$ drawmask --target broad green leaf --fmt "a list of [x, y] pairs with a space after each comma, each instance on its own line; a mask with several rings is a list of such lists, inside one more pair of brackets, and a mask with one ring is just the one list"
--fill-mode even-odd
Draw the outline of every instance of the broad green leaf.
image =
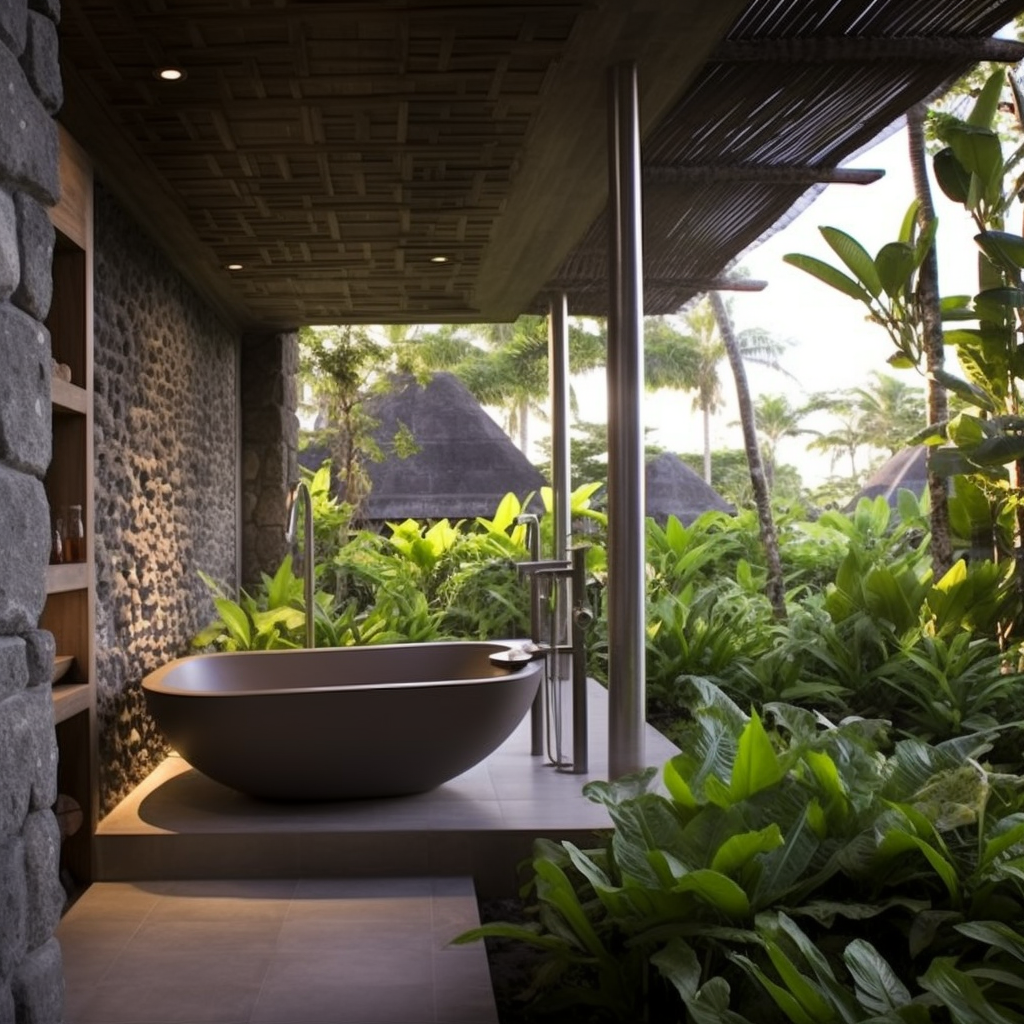
[[980, 986], [966, 973], [957, 969], [953, 958], [941, 957], [934, 959], [923, 976], [919, 980], [922, 987], [936, 995], [949, 1010], [956, 1024], [1019, 1024], [1019, 1018], [1010, 1016], [988, 1000]]
[[974, 237], [979, 246], [995, 263], [1000, 264], [1013, 273], [1019, 272], [1024, 266], [1024, 237], [1004, 231], [988, 230]]
[[581, 947], [597, 958], [604, 958], [607, 953], [578, 899], [572, 886], [564, 872], [558, 865], [544, 858], [536, 858], [533, 863], [538, 879], [538, 896], [556, 908], [562, 915]]
[[817, 258], [801, 254], [785, 254], [783, 261], [808, 273], [853, 299], [869, 304], [871, 300], [871, 295], [865, 288], [841, 271]]
[[663, 776], [666, 787], [674, 800], [683, 807], [689, 810], [695, 810], [698, 806], [690, 787], [678, 769], [674, 757], [664, 764]]
[[954, 902], [958, 904], [960, 897], [960, 888], [956, 869], [938, 850], [919, 837], [900, 830], [892, 829], [886, 833], [878, 847], [879, 854], [884, 858], [891, 858], [907, 852], [916, 851], [924, 857], [940, 879]]
[[967, 203], [969, 197], [971, 176], [956, 156], [952, 148], [948, 146], [938, 152], [933, 159], [933, 169], [940, 188], [947, 197], [955, 202], [963, 205]]
[[732, 836], [719, 846], [711, 862], [711, 869], [729, 875], [746, 865], [757, 854], [770, 851], [783, 844], [783, 839], [781, 831], [775, 822], [758, 831], [751, 831]]
[[1000, 322], [1018, 309], [1024, 306], [1024, 289], [1012, 287], [994, 287], [983, 290], [975, 296], [974, 305], [982, 319]]
[[979, 93], [971, 110], [966, 119], [967, 124], [978, 128], [993, 129], [1003, 88], [1006, 83], [1006, 72], [1001, 68], [989, 76]]
[[917, 199], [913, 199], [909, 205], [903, 217], [899, 231], [897, 240], [912, 246], [917, 226], [917, 217], [920, 207], [920, 203]]
[[970, 451], [970, 460], [980, 466], [1003, 466], [1020, 459], [1024, 459], [1024, 435], [1003, 435], [987, 439]]
[[1003, 161], [1001, 146], [998, 136], [990, 130], [963, 125], [960, 129], [950, 133], [948, 141], [962, 167], [973, 175], [966, 203], [972, 210], [976, 210], [982, 200], [991, 203], [998, 201], [1001, 185]]
[[1024, 843], [1024, 821], [1014, 825], [989, 839], [985, 844], [982, 863], [987, 866], [1017, 845]]
[[979, 942], [993, 946], [1006, 952], [1018, 960], [1024, 962], [1024, 937], [1008, 925], [998, 921], [969, 921], [954, 925], [956, 931]]
[[843, 958], [854, 980], [858, 998], [865, 1008], [877, 1014], [882, 1014], [895, 1010], [911, 1001], [910, 992], [887, 962], [870, 943], [860, 939], [856, 939], [848, 944], [843, 954]]
[[662, 975], [674, 985], [685, 1003], [696, 996], [700, 981], [701, 971], [699, 961], [691, 946], [681, 939], [672, 939], [656, 953], [651, 956], [651, 963], [657, 967]]
[[698, 869], [688, 873], [676, 881], [673, 891], [680, 893], [691, 893], [710, 905], [735, 918], [749, 917], [751, 910], [749, 899], [743, 889], [733, 880], [720, 872], [709, 869]]
[[876, 275], [886, 294], [891, 298], [896, 298], [905, 293], [910, 283], [912, 274], [916, 268], [915, 250], [912, 246], [899, 242], [892, 242], [883, 246], [875, 258]]
[[863, 246], [848, 234], [836, 228], [824, 226], [818, 229], [828, 244], [851, 272], [856, 281], [876, 299], [882, 291], [882, 284], [875, 263]]
[[804, 875], [820, 845], [820, 841], [811, 821], [810, 806], [817, 801], [809, 801], [794, 824], [784, 836], [785, 840], [783, 845], [763, 855], [761, 872], [751, 899], [755, 909], [761, 909], [782, 901]]
[[803, 756], [805, 761], [812, 771], [817, 783], [834, 804], [845, 808], [847, 801], [846, 790], [842, 783], [836, 763], [829, 754], [822, 751], [808, 750]]
[[757, 713], [753, 712], [738, 740], [736, 755], [729, 784], [730, 797], [735, 801], [746, 799], [754, 794], [775, 784], [782, 778], [785, 772]]
[[292, 554], [287, 554], [267, 587], [267, 605], [269, 609], [279, 608], [288, 602], [295, 578], [292, 569]]
[[251, 644], [251, 636], [250, 625], [248, 617], [238, 604], [225, 598], [214, 598], [214, 605], [232, 637], [246, 650]]
[[795, 996], [790, 993], [787, 989], [779, 985], [766, 975], [757, 964], [745, 956], [732, 953], [729, 958], [741, 966], [762, 985], [782, 1011], [786, 1014], [792, 1024], [820, 1024], [820, 1022], [810, 1015]]
[[766, 947], [770, 960], [789, 991], [795, 998], [811, 1020], [822, 1022], [835, 1020], [835, 1009], [816, 983], [801, 973], [792, 961], [774, 941], [766, 941]]

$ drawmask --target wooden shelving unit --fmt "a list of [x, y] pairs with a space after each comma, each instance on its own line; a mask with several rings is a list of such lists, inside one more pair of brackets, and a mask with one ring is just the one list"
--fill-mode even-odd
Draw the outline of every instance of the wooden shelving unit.
[[62, 865], [83, 883], [92, 877], [92, 841], [96, 831], [98, 800], [95, 694], [95, 586], [93, 528], [93, 345], [92, 172], [88, 159], [71, 137], [61, 129], [60, 144], [61, 201], [50, 213], [57, 232], [53, 264], [53, 297], [47, 322], [55, 361], [71, 368], [71, 382], [54, 377], [50, 386], [54, 453], [44, 482], [52, 516], [66, 517], [69, 506], [81, 505], [86, 538], [84, 560], [50, 565], [46, 573], [47, 598], [40, 625], [55, 636], [57, 654], [74, 658], [69, 671], [53, 687], [53, 705], [59, 757], [58, 784], [60, 793], [73, 799], [82, 809], [83, 827], [62, 846]]

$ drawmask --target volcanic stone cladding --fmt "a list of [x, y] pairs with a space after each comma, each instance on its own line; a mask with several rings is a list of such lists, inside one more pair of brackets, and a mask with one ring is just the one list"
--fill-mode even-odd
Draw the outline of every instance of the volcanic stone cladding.
[[56, 31], [59, 8], [56, 0], [0, 0], [0, 248], [0, 793], [0, 1022], [39, 1023], [61, 1020], [63, 997], [60, 949], [53, 935], [65, 899], [58, 877], [59, 831], [51, 807], [56, 798], [56, 748], [50, 691], [54, 647], [51, 635], [37, 629], [45, 598], [45, 568], [48, 557], [49, 512], [42, 481], [51, 455], [50, 390], [50, 338], [43, 324], [52, 298], [51, 269], [54, 235], [45, 209], [55, 203], [58, 191], [57, 132], [52, 116], [62, 102]]
[[141, 681], [149, 671], [189, 651], [191, 638], [214, 617], [213, 604], [199, 573], [203, 571], [233, 589], [237, 581], [238, 337], [219, 320], [98, 180], [94, 196], [94, 403], [97, 716], [99, 725], [100, 815], [106, 813], [151, 771], [167, 749], [146, 711]]

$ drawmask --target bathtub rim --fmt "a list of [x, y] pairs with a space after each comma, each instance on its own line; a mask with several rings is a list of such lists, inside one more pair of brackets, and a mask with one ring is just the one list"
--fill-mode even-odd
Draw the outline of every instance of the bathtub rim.
[[459, 678], [413, 679], [388, 682], [278, 687], [254, 689], [194, 689], [171, 685], [164, 680], [183, 665], [209, 659], [307, 655], [323, 652], [407, 650], [411, 648], [437, 648], [457, 646], [479, 648], [493, 648], [495, 652], [523, 646], [529, 640], [461, 640], [418, 642], [400, 644], [356, 645], [336, 647], [301, 648], [258, 651], [231, 651], [199, 652], [177, 658], [165, 663], [142, 678], [142, 690], [174, 697], [214, 698], [221, 697], [249, 697], [319, 693], [373, 691], [447, 686], [478, 685], [497, 682], [513, 682], [530, 677], [539, 670], [535, 659], [527, 660], [512, 668], [499, 667], [500, 674]]

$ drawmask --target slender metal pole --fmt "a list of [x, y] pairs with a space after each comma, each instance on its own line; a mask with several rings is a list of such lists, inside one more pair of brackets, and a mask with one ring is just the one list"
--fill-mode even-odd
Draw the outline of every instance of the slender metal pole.
[[645, 561], [644, 538], [643, 443], [640, 402], [643, 384], [643, 309], [638, 82], [635, 62], [623, 62], [609, 69], [609, 236], [610, 308], [608, 338], [608, 412], [609, 480], [608, 493], [609, 776], [613, 778], [645, 767]]
[[569, 339], [566, 295], [562, 293], [549, 302], [549, 379], [552, 467], [553, 517], [554, 530], [553, 557], [559, 560], [566, 559], [571, 539], [569, 416]]

